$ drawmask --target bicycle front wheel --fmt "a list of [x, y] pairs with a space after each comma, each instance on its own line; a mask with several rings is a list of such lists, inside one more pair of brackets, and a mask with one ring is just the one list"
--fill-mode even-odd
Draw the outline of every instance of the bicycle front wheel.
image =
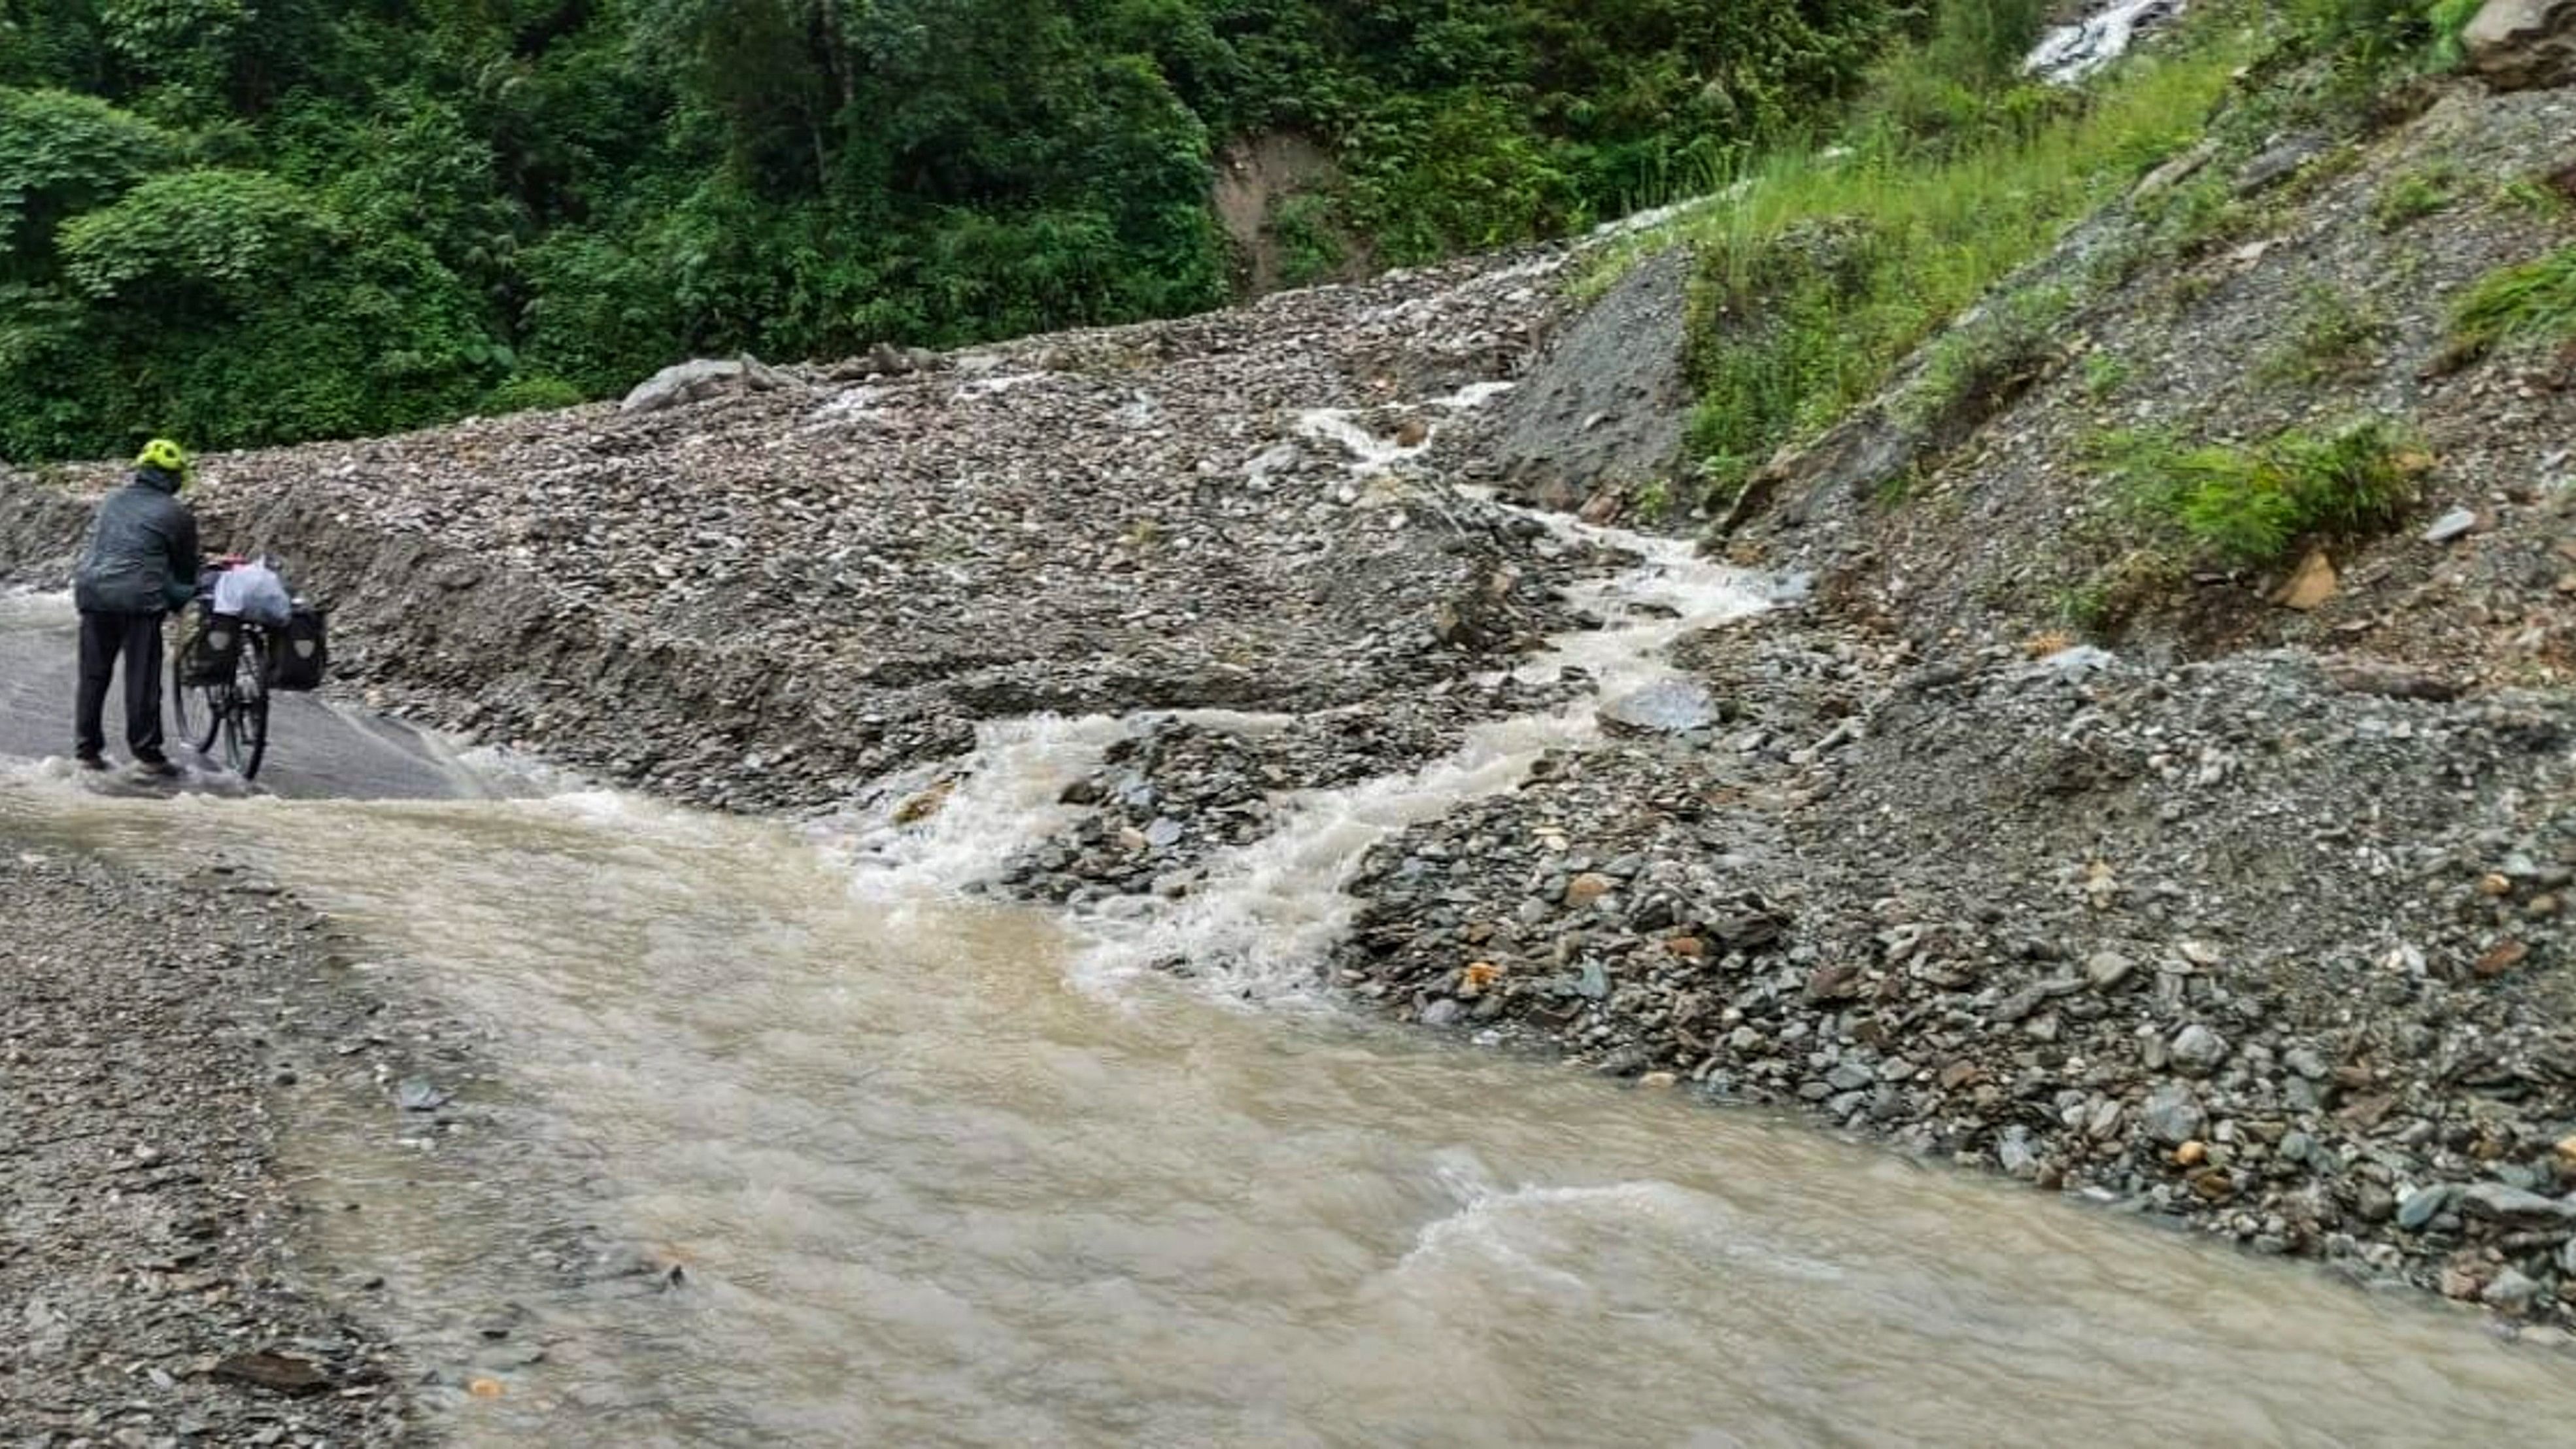
[[229, 696], [220, 716], [224, 765], [247, 781], [255, 778], [264, 758], [268, 730], [269, 696], [266, 685], [268, 643], [264, 631], [247, 631], [233, 680], [221, 688]]
[[201, 756], [207, 755], [212, 748], [226, 711], [231, 684], [206, 685], [192, 682], [186, 678], [184, 656], [171, 664], [171, 696], [179, 741]]

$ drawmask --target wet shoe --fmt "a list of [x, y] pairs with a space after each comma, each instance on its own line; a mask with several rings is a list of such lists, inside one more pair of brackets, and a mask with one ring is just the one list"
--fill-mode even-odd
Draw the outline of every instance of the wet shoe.
[[108, 762], [100, 755], [95, 753], [79, 752], [74, 757], [76, 765], [82, 770], [92, 772], [104, 772], [110, 768]]
[[164, 756], [153, 755], [149, 756], [137, 756], [134, 762], [136, 772], [148, 776], [162, 778], [176, 777], [181, 773], [178, 767]]

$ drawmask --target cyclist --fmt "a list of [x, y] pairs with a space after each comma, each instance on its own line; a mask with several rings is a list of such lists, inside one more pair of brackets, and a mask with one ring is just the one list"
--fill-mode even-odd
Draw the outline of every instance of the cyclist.
[[192, 477], [187, 454], [175, 441], [155, 437], [138, 454], [130, 481], [101, 502], [73, 581], [79, 619], [79, 678], [76, 702], [76, 758], [85, 769], [104, 770], [103, 707], [119, 657], [123, 660], [127, 744], [137, 766], [150, 775], [170, 776], [178, 771], [163, 752], [161, 670], [163, 616], [190, 601], [201, 564], [197, 520], [177, 497]]

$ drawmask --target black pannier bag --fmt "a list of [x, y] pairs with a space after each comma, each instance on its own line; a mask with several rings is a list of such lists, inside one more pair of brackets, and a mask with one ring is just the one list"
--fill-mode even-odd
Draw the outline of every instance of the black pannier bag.
[[191, 601], [180, 635], [180, 682], [189, 685], [216, 685], [233, 680], [243, 643], [243, 629], [239, 617], [215, 613], [210, 598], [202, 595]]
[[299, 598], [294, 604], [287, 627], [272, 631], [268, 665], [270, 689], [285, 692], [309, 691], [320, 687], [326, 672], [328, 657], [324, 612]]

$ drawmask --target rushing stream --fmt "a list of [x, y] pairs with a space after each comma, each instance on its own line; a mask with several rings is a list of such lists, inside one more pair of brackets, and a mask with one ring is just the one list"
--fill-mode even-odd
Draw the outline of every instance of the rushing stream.
[[[306, 1108], [292, 1146], [327, 1277], [383, 1276], [382, 1318], [442, 1380], [426, 1396], [462, 1444], [1314, 1445], [2333, 1444], [2504, 1441], [2576, 1417], [2576, 1380], [2556, 1358], [2494, 1342], [2471, 1320], [1987, 1181], [1919, 1166], [1792, 1125], [1379, 1027], [1329, 1007], [1308, 969], [1349, 908], [1334, 887], [1370, 840], [1514, 780], [1533, 752], [1588, 737], [1585, 709], [1492, 725], [1419, 773], [1304, 799], [1277, 835], [1219, 861], [1197, 897], [1084, 921], [988, 902], [961, 891], [1056, 818], [1056, 792], [1126, 728], [1113, 720], [998, 725], [942, 812], [912, 830], [858, 815], [799, 828], [712, 818], [598, 790], [448, 801], [115, 798], [84, 791], [57, 767], [21, 767], [0, 780], [0, 833], [165, 858], [175, 838], [251, 860], [356, 931], [368, 969], [481, 1028], [496, 1077], [461, 1084], [474, 1131], [440, 1137], [391, 1105]], [[1591, 601], [1613, 620], [1532, 666], [1582, 665], [1613, 690], [1649, 682], [1681, 629], [1760, 606], [1741, 581], [1660, 548]], [[683, 1275], [576, 1286], [534, 1263], [575, 1224]], [[1149, 969], [1178, 956], [1193, 980]]]

